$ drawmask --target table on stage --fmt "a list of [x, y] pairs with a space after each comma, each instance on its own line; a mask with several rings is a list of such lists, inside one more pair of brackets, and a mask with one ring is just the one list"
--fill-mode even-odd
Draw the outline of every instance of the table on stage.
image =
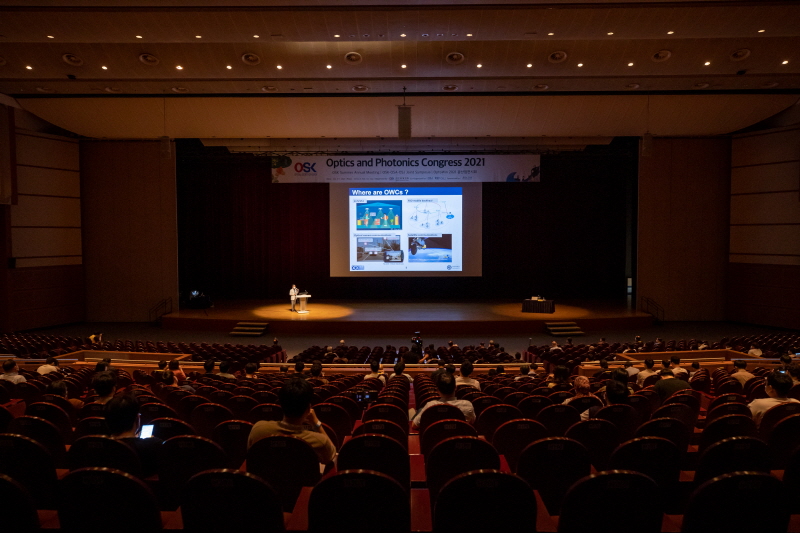
[[531, 313], [546, 313], [551, 314], [555, 312], [555, 305], [554, 300], [540, 300], [524, 299], [522, 305], [522, 312]]

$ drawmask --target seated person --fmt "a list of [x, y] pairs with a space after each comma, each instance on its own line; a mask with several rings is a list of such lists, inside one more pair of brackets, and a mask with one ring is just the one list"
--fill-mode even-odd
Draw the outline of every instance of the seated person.
[[[215, 361], [214, 358], [210, 358], [205, 361], [203, 366], [204, 368], [204, 373], [207, 374], [214, 374]], [[166, 361], [165, 363], [164, 361], [165, 365], [166, 367]], [[159, 362], [159, 366], [160, 368], [160, 364]]]
[[[589, 379], [584, 376], [576, 376], [574, 380], [574, 384], [573, 386], [575, 394], [573, 397], [564, 400], [563, 404], [568, 404], [576, 399], [584, 397], [592, 397], [599, 399], [598, 397], [591, 393], [591, 385]], [[589, 410], [587, 409], [581, 413], [581, 420], [589, 420]]]
[[192, 386], [187, 383], [183, 385], [179, 385], [177, 379], [171, 370], [165, 370], [162, 375], [162, 381], [164, 384], [164, 386], [176, 386], [181, 389], [186, 390], [195, 395], [196, 391]]
[[637, 374], [637, 384], [641, 387], [643, 386], [644, 382], [649, 376], [659, 373], [653, 369], [655, 363], [653, 359], [645, 359], [644, 363], [646, 368], [642, 370]]
[[751, 373], [747, 372], [747, 362], [743, 360], [734, 361], [734, 371], [730, 376], [739, 381], [743, 387], [747, 381], [756, 377]]
[[501, 376], [501, 375], [505, 375], [505, 369], [503, 365], [498, 365], [496, 368], [496, 375]]
[[689, 378], [691, 379], [700, 369], [700, 363], [697, 361], [693, 361], [691, 364], [691, 369], [689, 372]]
[[225, 360], [219, 363], [219, 367], [220, 373], [219, 371], [218, 376], [229, 379], [236, 379], [236, 376], [229, 372], [232, 366], [230, 360]]
[[764, 354], [757, 344], [751, 344], [749, 351], [748, 349], [748, 354], [753, 356], [760, 357]]
[[374, 359], [370, 361], [370, 367], [371, 371], [369, 374], [365, 375], [364, 379], [379, 379], [384, 385], [386, 381], [385, 375], [380, 371], [380, 363]]
[[107, 371], [102, 371], [97, 373], [93, 376], [91, 385], [98, 396], [94, 401], [94, 403], [106, 404], [108, 402], [113, 398], [116, 391], [116, 379], [112, 373]]
[[445, 361], [442, 359], [437, 359], [437, 369], [432, 372], [430, 376], [432, 381], [435, 383], [438, 378], [438, 376], [445, 372]]
[[440, 396], [440, 400], [432, 400], [426, 403], [424, 407], [416, 413], [412, 420], [412, 424], [414, 428], [419, 428], [419, 423], [421, 416], [429, 407], [446, 403], [455, 406], [463, 412], [467, 423], [474, 424], [476, 417], [475, 412], [471, 402], [457, 399], [455, 395], [456, 381], [454, 375], [444, 371], [435, 382], [438, 391]]
[[688, 371], [680, 366], [680, 357], [672, 355], [670, 359], [670, 368], [676, 378], [688, 379]]
[[291, 376], [290, 377], [294, 378], [298, 378], [305, 379], [306, 377], [304, 373], [303, 373], [305, 366], [304, 362], [298, 359], [295, 363], [294, 367], [295, 369], [295, 373]]
[[76, 398], [68, 398], [68, 389], [63, 379], [49, 383], [44, 393], [62, 397], [68, 400], [76, 412], [84, 406], [84, 402]]
[[254, 379], [259, 377], [258, 372], [259, 366], [259, 362], [250, 362], [245, 365], [245, 378], [250, 379]]
[[530, 375], [529, 377], [530, 370], [530, 366], [528, 365], [521, 365], [519, 371], [520, 369], [520, 375], [519, 375], [514, 378], [516, 382], [516, 380], [520, 380], [524, 378], [531, 377]]
[[793, 363], [792, 355], [786, 354], [780, 356], [780, 361], [783, 366], [782, 370], [788, 370]]
[[40, 366], [37, 371], [40, 375], [44, 375], [53, 372], [59, 372], [59, 360], [53, 357], [47, 357], [45, 365]]
[[748, 406], [752, 412], [753, 419], [758, 427], [764, 414], [772, 407], [786, 403], [798, 403], [797, 399], [786, 397], [793, 384], [789, 374], [778, 370], [773, 370], [767, 377], [767, 382], [765, 386], [765, 391], [769, 397], [753, 400]]
[[156, 474], [158, 467], [158, 452], [163, 441], [155, 436], [145, 439], [139, 438], [140, 425], [139, 406], [135, 399], [129, 395], [122, 395], [106, 402], [105, 419], [109, 429], [109, 433], [112, 438], [122, 441], [131, 447], [137, 454], [141, 463], [143, 477], [148, 477]]
[[469, 377], [473, 371], [474, 367], [472, 363], [468, 359], [461, 364], [460, 371], [460, 376], [456, 377], [456, 386], [464, 385], [472, 387], [480, 391], [481, 387], [480, 382], [476, 380]]
[[788, 372], [792, 379], [794, 385], [800, 385], [800, 364], [796, 363], [792, 363], [788, 368]]
[[611, 381], [616, 381], [625, 385], [628, 389], [630, 394], [634, 394], [633, 389], [628, 385], [630, 377], [627, 372], [624, 368], [615, 368], [610, 375], [610, 379], [606, 380], [603, 386], [596, 392], [600, 393], [605, 392], [608, 385]]
[[659, 395], [662, 402], [679, 390], [687, 389], [691, 388], [690, 384], [684, 380], [675, 378], [671, 369], [667, 368], [660, 372], [661, 379], [655, 384], [654, 389]]
[[158, 368], [157, 369], [152, 371], [151, 375], [158, 380], [161, 380], [164, 370], [166, 370], [168, 362], [166, 360], [162, 360], [157, 363]]
[[570, 370], [565, 366], [559, 364], [554, 370], [551, 380], [548, 382], [547, 387], [553, 389], [553, 391], [567, 391], [573, 388], [570, 378]]
[[312, 378], [321, 381], [323, 385], [327, 384], [328, 380], [323, 377], [322, 373], [323, 369], [323, 364], [319, 361], [313, 361], [310, 371]]
[[608, 362], [606, 359], [601, 359], [599, 362], [600, 370], [594, 373], [592, 377], [596, 379], [608, 379], [610, 372]]
[[4, 373], [0, 375], [0, 379], [6, 380], [11, 382], [15, 384], [22, 383], [26, 382], [26, 378], [18, 373], [18, 366], [15, 360], [11, 359], [7, 359], [7, 360], [3, 362], [3, 369]]
[[413, 377], [408, 374], [404, 373], [405, 368], [406, 364], [401, 361], [394, 365], [394, 373], [390, 377], [390, 379], [397, 377], [402, 377], [406, 378], [409, 382], [413, 382]]
[[632, 361], [627, 361], [623, 364], [625, 369], [629, 375], [630, 376], [634, 376], [639, 373], [639, 369], [635, 368]]
[[[277, 435], [284, 435], [298, 438], [310, 444], [317, 455], [319, 462], [326, 465], [332, 464], [336, 451], [334, 446], [311, 407], [311, 402], [313, 398], [313, 386], [304, 379], [296, 378], [289, 378], [278, 393], [279, 401], [285, 415], [281, 421], [259, 421], [253, 426], [248, 439], [248, 448], [262, 438]], [[311, 426], [313, 430], [304, 429], [306, 425]]]
[[[606, 399], [606, 406], [617, 404], [627, 404], [630, 393], [629, 388], [622, 383], [616, 380], [609, 380], [606, 385], [605, 395]], [[584, 418], [583, 412], [581, 415], [581, 420], [587, 420], [596, 416], [597, 412], [603, 407], [599, 406], [594, 406], [585, 412], [587, 416]], [[624, 369], [621, 369], [624, 373]]]
[[173, 374], [178, 383], [183, 383], [188, 379], [185, 373], [180, 367], [180, 361], [174, 359], [169, 361], [168, 368]]

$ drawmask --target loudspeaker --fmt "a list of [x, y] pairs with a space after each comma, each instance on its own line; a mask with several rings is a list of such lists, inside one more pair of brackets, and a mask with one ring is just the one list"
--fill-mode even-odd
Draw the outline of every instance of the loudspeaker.
[[411, 106], [398, 106], [398, 137], [401, 139], [411, 139]]

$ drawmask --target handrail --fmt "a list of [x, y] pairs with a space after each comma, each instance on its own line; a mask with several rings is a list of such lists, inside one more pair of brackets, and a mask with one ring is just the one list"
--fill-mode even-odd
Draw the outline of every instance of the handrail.
[[653, 315], [657, 322], [663, 322], [665, 315], [664, 309], [656, 302], [652, 299], [645, 296], [640, 296], [640, 310], [646, 313]]
[[148, 314], [150, 322], [155, 322], [159, 320], [163, 315], [168, 314], [172, 312], [173, 302], [172, 297], [168, 297], [158, 303], [149, 310]]

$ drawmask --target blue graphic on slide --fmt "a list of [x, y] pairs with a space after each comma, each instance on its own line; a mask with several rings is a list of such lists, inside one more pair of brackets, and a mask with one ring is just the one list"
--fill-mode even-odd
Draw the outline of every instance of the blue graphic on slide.
[[452, 234], [444, 234], [439, 237], [409, 237], [409, 254], [408, 259], [409, 263], [439, 263], [444, 262], [448, 263], [452, 262], [453, 253], [452, 250]]

